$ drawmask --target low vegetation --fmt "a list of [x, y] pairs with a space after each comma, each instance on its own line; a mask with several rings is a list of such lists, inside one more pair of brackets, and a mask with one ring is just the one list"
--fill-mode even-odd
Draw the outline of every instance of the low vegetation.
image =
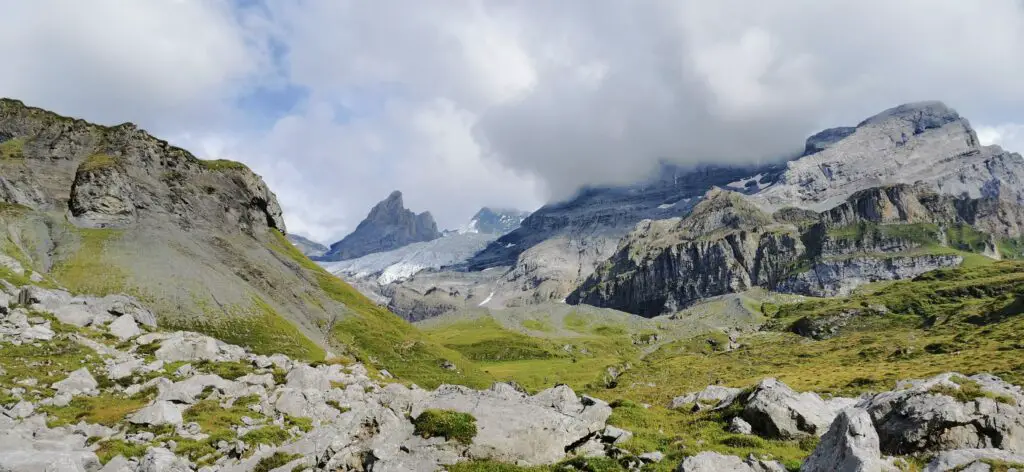
[[107, 154], [97, 153], [87, 157], [78, 168], [78, 172], [86, 173], [87, 172], [93, 172], [104, 169], [112, 168], [118, 165], [116, 157]]
[[425, 438], [441, 437], [468, 445], [477, 434], [476, 419], [470, 414], [447, 410], [427, 409], [413, 420], [415, 434]]
[[209, 170], [217, 171], [226, 170], [248, 170], [248, 167], [244, 164], [240, 162], [223, 159], [218, 159], [216, 160], [198, 160], [201, 166]]
[[79, 228], [67, 223], [64, 228], [73, 234], [78, 245], [72, 250], [61, 253], [49, 274], [63, 286], [76, 293], [86, 293], [99, 296], [126, 292], [128, 277], [117, 267], [104, 260], [106, 246], [115, 239], [121, 237], [123, 231], [114, 229]]
[[16, 137], [0, 142], [0, 160], [13, 159], [20, 159], [24, 158], [24, 146], [26, 142], [26, 139], [22, 137]]

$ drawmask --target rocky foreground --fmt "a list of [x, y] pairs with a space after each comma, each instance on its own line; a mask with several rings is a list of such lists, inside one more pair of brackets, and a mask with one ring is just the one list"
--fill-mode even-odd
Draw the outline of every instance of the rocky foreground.
[[[281, 355], [264, 356], [196, 333], [159, 331], [153, 314], [129, 296], [74, 297], [64, 291], [0, 284], [0, 471], [89, 471], [122, 472], [351, 470], [356, 471], [435, 471], [460, 462], [489, 459], [523, 466], [550, 465], [572, 471], [580, 462], [561, 462], [572, 456], [614, 458], [624, 469], [665, 468], [660, 450], [636, 455], [622, 447], [633, 435], [606, 423], [613, 410], [607, 403], [558, 386], [530, 395], [501, 382], [482, 392], [448, 384], [431, 391], [390, 381], [387, 372], [372, 372], [360, 364], [298, 362]], [[820, 438], [820, 443], [801, 468], [806, 471], [904, 471], [913, 463], [927, 463], [926, 471], [1011, 470], [1024, 459], [1024, 391], [989, 375], [964, 376], [951, 373], [925, 380], [901, 382], [895, 390], [853, 398], [823, 398], [813, 393], [798, 393], [770, 378], [747, 390], [715, 386], [674, 399], [673, 408], [718, 409], [729, 412], [731, 432], [783, 439]], [[787, 470], [769, 457], [734, 457], [707, 451], [683, 451], [690, 455], [671, 467], [687, 472]]]

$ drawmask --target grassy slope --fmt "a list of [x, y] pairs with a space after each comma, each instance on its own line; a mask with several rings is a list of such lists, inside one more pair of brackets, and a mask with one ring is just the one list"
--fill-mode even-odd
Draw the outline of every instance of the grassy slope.
[[[372, 367], [387, 370], [400, 379], [416, 383], [421, 386], [431, 388], [443, 383], [456, 383], [476, 387], [487, 387], [493, 378], [482, 371], [458, 352], [441, 346], [431, 341], [411, 325], [386, 309], [378, 306], [350, 286], [308, 259], [279, 232], [271, 231], [274, 241], [272, 245], [273, 250], [297, 263], [325, 294], [334, 300], [344, 304], [350, 311], [329, 326], [332, 340], [349, 349], [348, 353]], [[442, 364], [445, 359], [455, 363], [458, 369], [454, 371], [443, 369]]]

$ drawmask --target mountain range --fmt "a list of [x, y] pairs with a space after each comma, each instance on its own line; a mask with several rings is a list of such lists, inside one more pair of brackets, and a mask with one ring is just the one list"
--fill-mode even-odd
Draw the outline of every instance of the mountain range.
[[681, 167], [666, 163], [647, 179], [632, 185], [592, 187], [531, 213], [483, 208], [464, 227], [440, 232], [430, 214], [408, 211], [398, 191], [376, 205], [353, 233], [327, 248], [288, 233], [276, 195], [241, 162], [202, 160], [128, 123], [104, 127], [5, 99], [0, 107], [0, 470], [116, 472], [412, 471], [611, 472], [1015, 470], [1024, 468], [1024, 393], [1020, 351], [1024, 338], [1024, 157], [982, 144], [968, 121], [939, 101], [900, 105], [860, 122], [811, 135], [801, 155], [761, 165]]

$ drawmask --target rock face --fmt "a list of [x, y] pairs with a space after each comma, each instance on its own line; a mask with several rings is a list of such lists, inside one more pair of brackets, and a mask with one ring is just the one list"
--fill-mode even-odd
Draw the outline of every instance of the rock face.
[[772, 218], [744, 200], [740, 194], [713, 188], [687, 218], [643, 222], [621, 243], [617, 253], [569, 296], [567, 302], [571, 304], [581, 303], [617, 309], [649, 317], [676, 311], [699, 299], [748, 289], [760, 285], [772, 286], [783, 277], [805, 250], [794, 226], [776, 224]]
[[[978, 375], [967, 377], [952, 372], [924, 380], [901, 382], [894, 391], [880, 393], [864, 403], [878, 431], [882, 451], [893, 455], [956, 449], [996, 448], [1019, 454], [1024, 453], [1024, 413], [1018, 405], [1024, 405], [1024, 395], [1019, 387], [1008, 384], [991, 375]], [[949, 396], [949, 392], [972, 391], [976, 398], [966, 401]]]
[[328, 251], [319, 259], [327, 261], [337, 261], [357, 258], [369, 254], [392, 250], [412, 243], [432, 240], [442, 236], [429, 212], [416, 214], [405, 208], [401, 192], [395, 191], [372, 208], [368, 215], [351, 234], [331, 245]]
[[954, 110], [939, 102], [922, 102], [902, 105], [885, 111], [862, 122], [855, 127], [827, 130], [809, 139], [806, 155], [789, 163], [775, 185], [761, 192], [758, 199], [779, 206], [803, 206], [820, 211], [831, 207], [859, 190], [889, 184], [923, 182], [945, 194], [972, 198], [1004, 196], [1013, 201], [1022, 201], [1021, 179], [1024, 175], [1024, 159], [995, 147], [982, 147], [969, 123]]
[[523, 220], [529, 216], [529, 212], [525, 212], [511, 209], [493, 209], [488, 207], [484, 207], [473, 216], [467, 226], [459, 230], [459, 232], [468, 233], [475, 233], [492, 234], [497, 236], [501, 236], [519, 228]]
[[880, 281], [908, 279], [936, 269], [959, 266], [963, 261], [963, 257], [959, 255], [921, 255], [917, 256], [898, 256], [886, 258], [868, 257], [855, 257], [846, 259], [816, 262], [810, 270], [796, 274], [776, 286], [779, 291], [822, 297], [846, 296], [850, 294], [854, 288], [869, 283]]

